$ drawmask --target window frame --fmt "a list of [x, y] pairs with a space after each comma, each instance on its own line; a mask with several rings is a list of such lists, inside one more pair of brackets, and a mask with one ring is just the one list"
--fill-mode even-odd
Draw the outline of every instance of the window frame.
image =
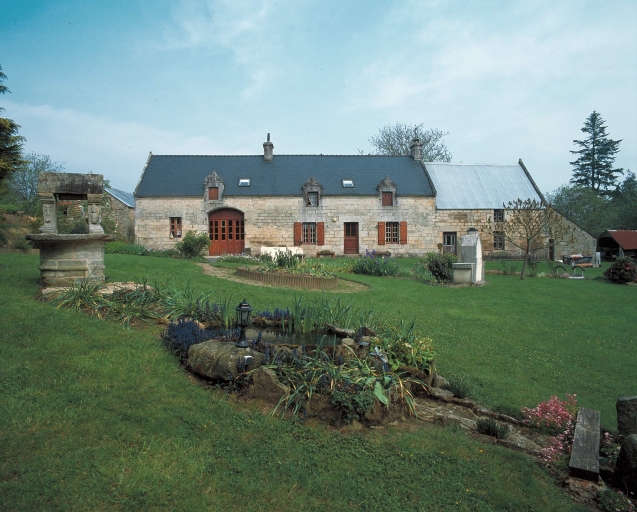
[[392, 191], [381, 191], [381, 205], [384, 207], [389, 207], [394, 206], [394, 192]]
[[171, 238], [182, 238], [183, 228], [182, 217], [169, 217], [170, 227], [169, 232]]
[[239, 178], [238, 186], [241, 187], [250, 187], [251, 185], [251, 178]]
[[342, 188], [355, 188], [354, 180], [352, 179], [343, 179], [341, 180], [342, 184]]
[[400, 222], [385, 222], [385, 244], [399, 244], [400, 240]]
[[494, 250], [500, 250], [504, 251], [505, 249], [505, 235], [503, 231], [493, 231], [494, 239]]
[[301, 241], [303, 245], [317, 245], [317, 222], [303, 222], [301, 229]]
[[[318, 207], [319, 205], [319, 195], [320, 195], [318, 191], [309, 191], [307, 192], [306, 193], [306, 206], [311, 207]], [[315, 201], [311, 201], [314, 197]]]
[[494, 208], [493, 213], [494, 222], [504, 222], [505, 215], [504, 213], [504, 209], [495, 209]]

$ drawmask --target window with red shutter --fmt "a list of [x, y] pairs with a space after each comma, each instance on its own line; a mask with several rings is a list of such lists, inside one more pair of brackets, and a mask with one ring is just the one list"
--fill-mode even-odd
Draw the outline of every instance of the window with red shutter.
[[393, 206], [393, 192], [389, 191], [391, 192], [382, 192], [382, 206]]
[[316, 224], [316, 244], [319, 245], [324, 245], [324, 224], [323, 222], [319, 222], [317, 223]]
[[400, 244], [407, 244], [407, 222], [403, 221], [401, 222], [400, 223]]
[[385, 222], [379, 222], [378, 225], [378, 244], [381, 245], [385, 245]]
[[209, 198], [208, 198], [210, 201], [219, 199], [219, 188], [217, 187], [209, 187]]

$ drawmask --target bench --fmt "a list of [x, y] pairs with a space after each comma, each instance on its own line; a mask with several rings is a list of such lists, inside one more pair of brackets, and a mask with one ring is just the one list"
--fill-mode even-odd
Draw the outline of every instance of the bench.
[[599, 461], [600, 439], [600, 411], [593, 410], [584, 408], [580, 408], [578, 412], [569, 467], [570, 476], [594, 482], [598, 482], [600, 469]]

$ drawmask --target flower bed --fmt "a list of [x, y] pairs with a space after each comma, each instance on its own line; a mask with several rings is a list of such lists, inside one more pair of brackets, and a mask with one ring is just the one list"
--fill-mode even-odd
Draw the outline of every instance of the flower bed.
[[299, 287], [315, 289], [332, 289], [337, 287], [339, 279], [335, 276], [327, 278], [318, 277], [300, 274], [289, 274], [273, 272], [261, 272], [244, 268], [236, 268], [236, 275], [255, 281], [277, 284], [290, 287]]

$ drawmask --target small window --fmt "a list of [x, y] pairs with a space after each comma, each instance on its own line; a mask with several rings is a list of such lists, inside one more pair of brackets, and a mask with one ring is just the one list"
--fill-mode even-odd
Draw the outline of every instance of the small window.
[[399, 244], [399, 222], [385, 222], [385, 244]]
[[250, 181], [252, 181], [248, 178], [243, 178], [239, 179], [239, 187], [249, 187], [250, 185]]
[[505, 250], [505, 241], [504, 232], [498, 231], [494, 231], [494, 250]]
[[503, 222], [504, 220], [504, 210], [502, 209], [494, 209], [494, 222]]
[[349, 179], [342, 179], [342, 187], [345, 188], [354, 188], [354, 185], [353, 180]]
[[316, 245], [317, 239], [316, 233], [317, 233], [316, 227], [316, 223], [302, 223], [302, 240], [303, 244], [307, 244]]
[[316, 207], [318, 206], [319, 199], [318, 192], [308, 192], [307, 195], [307, 206], [311, 206]]
[[174, 238], [180, 238], [182, 235], [182, 217], [170, 217], [170, 236]]
[[207, 198], [211, 201], [220, 199], [219, 198], [219, 187], [209, 187], [209, 197]]
[[390, 192], [382, 192], [382, 206], [393, 206], [393, 192], [389, 191]]
[[450, 253], [455, 254], [456, 250], [456, 238], [457, 232], [443, 232], [443, 253]]

